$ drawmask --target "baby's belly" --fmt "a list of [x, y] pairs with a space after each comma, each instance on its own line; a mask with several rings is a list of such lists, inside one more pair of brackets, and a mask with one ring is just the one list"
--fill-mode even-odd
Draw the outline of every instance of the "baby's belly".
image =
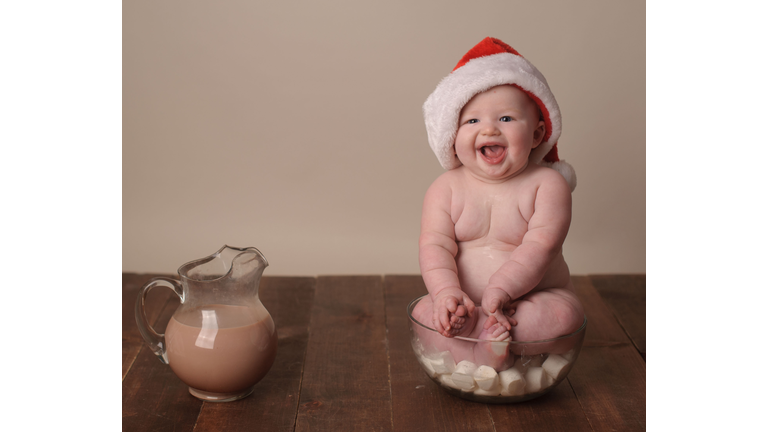
[[[502, 265], [510, 260], [516, 246], [512, 245], [490, 246], [486, 245], [474, 247], [459, 243], [459, 252], [456, 258], [459, 279], [462, 290], [468, 294], [475, 303], [479, 304], [482, 298], [482, 294], [487, 285], [490, 278]], [[549, 288], [569, 288], [570, 274], [567, 266], [561, 254], [551, 263], [540, 283], [531, 290], [536, 291]]]
[[458, 253], [456, 259], [459, 279], [462, 290], [468, 294], [478, 305], [481, 300], [483, 291], [487, 286], [489, 279], [505, 262], [509, 261], [511, 255], [515, 248], [514, 246], [504, 249], [490, 246], [474, 247], [464, 247], [460, 244]]

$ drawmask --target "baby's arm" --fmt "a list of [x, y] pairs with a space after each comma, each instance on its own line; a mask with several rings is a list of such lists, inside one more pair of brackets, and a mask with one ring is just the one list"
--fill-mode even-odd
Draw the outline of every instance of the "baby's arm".
[[475, 304], [460, 288], [455, 257], [458, 251], [454, 233], [454, 224], [451, 218], [450, 209], [452, 193], [450, 186], [444, 177], [439, 177], [428, 190], [425, 197], [422, 212], [421, 233], [419, 241], [419, 260], [422, 276], [433, 301], [433, 324], [436, 330], [448, 338], [460, 332], [467, 318], [473, 316]]
[[509, 319], [504, 313], [505, 309], [508, 314], [514, 312], [514, 302], [537, 286], [544, 276], [555, 258], [559, 255], [570, 225], [571, 215], [571, 195], [570, 188], [559, 173], [548, 170], [542, 173], [537, 188], [533, 188], [533, 211], [528, 222], [528, 230], [524, 236], [521, 244], [512, 254], [509, 261], [504, 264], [490, 278], [482, 299], [482, 306], [484, 311], [501, 323]]

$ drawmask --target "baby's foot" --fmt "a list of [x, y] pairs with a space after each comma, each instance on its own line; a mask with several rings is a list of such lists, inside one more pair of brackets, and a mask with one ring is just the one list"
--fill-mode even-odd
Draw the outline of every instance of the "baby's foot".
[[501, 371], [509, 367], [509, 361], [515, 357], [510, 355], [509, 346], [507, 341], [511, 340], [509, 332], [504, 326], [497, 322], [481, 332], [478, 338], [487, 342], [478, 342], [474, 348], [474, 356], [477, 365], [486, 365], [493, 368], [497, 371]]
[[433, 301], [433, 322], [435, 329], [445, 337], [464, 336], [468, 336], [474, 327], [477, 318], [477, 314], [473, 313], [474, 308], [474, 304], [468, 296], [459, 290], [452, 290], [446, 289], [436, 296]]
[[508, 330], [504, 326], [497, 322], [481, 332], [478, 338], [482, 340], [497, 341], [502, 341], [510, 339], [510, 335]]
[[448, 312], [451, 330], [450, 328], [449, 333], [453, 336], [460, 336], [467, 337], [471, 332], [475, 322], [469, 317], [467, 310], [463, 305], [459, 305], [455, 313]]

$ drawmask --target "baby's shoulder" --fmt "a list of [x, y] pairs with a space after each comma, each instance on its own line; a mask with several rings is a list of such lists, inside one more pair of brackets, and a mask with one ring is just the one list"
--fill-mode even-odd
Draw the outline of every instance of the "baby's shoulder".
[[464, 176], [460, 172], [460, 168], [449, 170], [443, 173], [435, 179], [429, 189], [436, 189], [444, 191], [450, 191], [452, 192], [460, 190], [464, 187]]
[[533, 165], [529, 167], [526, 178], [524, 182], [526, 186], [532, 189], [538, 190], [544, 187], [547, 189], [558, 191], [567, 191], [570, 195], [570, 187], [562, 174], [551, 168], [538, 165]]

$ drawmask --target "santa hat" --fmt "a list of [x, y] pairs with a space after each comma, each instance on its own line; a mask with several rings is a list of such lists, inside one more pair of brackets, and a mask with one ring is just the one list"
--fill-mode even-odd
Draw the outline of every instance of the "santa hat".
[[532, 151], [529, 160], [534, 163], [555, 169], [563, 175], [573, 191], [576, 185], [576, 177], [573, 168], [567, 163], [558, 159], [557, 142], [561, 132], [561, 119], [558, 105], [543, 75], [514, 49], [498, 39], [487, 37], [465, 54], [450, 74], [442, 80], [423, 105], [423, 109], [429, 143], [442, 166], [448, 170], [456, 168], [461, 165], [453, 150], [458, 126], [459, 115], [465, 104], [477, 94], [499, 85], [510, 84], [522, 90], [538, 105], [544, 120], [546, 130], [542, 143]]

